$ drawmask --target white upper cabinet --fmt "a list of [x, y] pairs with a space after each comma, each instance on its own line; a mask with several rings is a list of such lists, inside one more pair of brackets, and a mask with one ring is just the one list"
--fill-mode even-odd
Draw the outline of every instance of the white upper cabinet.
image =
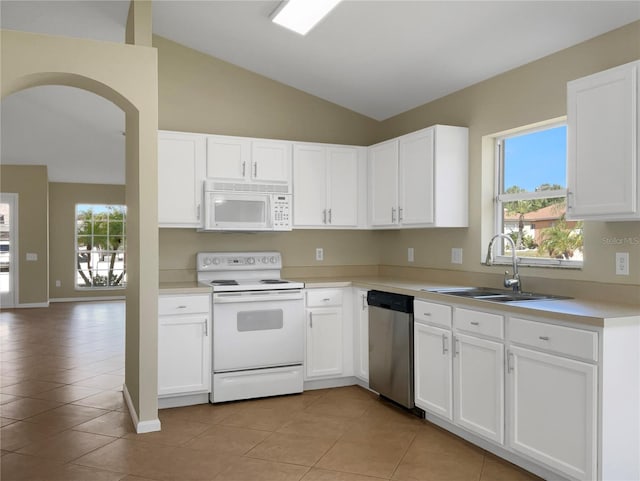
[[293, 148], [293, 179], [294, 227], [299, 228], [308, 227], [312, 228], [317, 227], [354, 228], [359, 225], [359, 212], [365, 208], [366, 196], [359, 180], [363, 177], [364, 161], [363, 149], [358, 147], [324, 145], [320, 144], [295, 144]]
[[158, 136], [158, 219], [160, 227], [183, 227], [196, 228], [201, 225], [202, 205], [202, 182], [205, 176], [206, 146], [206, 136], [199, 134], [159, 131]]
[[403, 227], [466, 227], [468, 223], [468, 128], [437, 125], [369, 147], [369, 219], [372, 226], [384, 228]]
[[291, 177], [291, 143], [284, 141], [223, 136], [207, 136], [206, 177], [222, 181], [233, 182], [269, 183], [289, 184]]
[[622, 220], [640, 220], [639, 192], [640, 174], [638, 153], [640, 149], [639, 121], [640, 83], [638, 76], [640, 61], [636, 61], [580, 79], [568, 83], [567, 99], [568, 127], [568, 166], [567, 170], [568, 200], [567, 219]]

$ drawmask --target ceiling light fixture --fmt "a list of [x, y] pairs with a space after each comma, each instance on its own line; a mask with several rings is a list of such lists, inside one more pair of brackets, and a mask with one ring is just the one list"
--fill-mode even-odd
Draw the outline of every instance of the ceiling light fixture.
[[289, 0], [282, 2], [280, 6], [275, 10], [271, 17], [272, 21], [286, 28], [304, 36], [342, 0]]

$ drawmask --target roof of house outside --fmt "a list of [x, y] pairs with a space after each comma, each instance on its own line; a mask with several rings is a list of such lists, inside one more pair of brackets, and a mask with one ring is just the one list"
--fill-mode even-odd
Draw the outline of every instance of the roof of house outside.
[[[564, 203], [560, 204], [553, 204], [531, 212], [525, 213], [523, 221], [527, 222], [535, 222], [557, 220], [561, 218], [565, 213], [566, 209], [566, 205]], [[504, 221], [518, 222], [520, 218], [520, 214], [516, 213], [506, 213], [505, 211]]]

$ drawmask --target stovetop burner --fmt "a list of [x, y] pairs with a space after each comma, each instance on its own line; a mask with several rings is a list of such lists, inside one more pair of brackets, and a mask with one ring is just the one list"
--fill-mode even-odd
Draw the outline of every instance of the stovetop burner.
[[211, 284], [217, 286], [229, 286], [238, 285], [238, 282], [235, 280], [215, 280], [211, 281]]

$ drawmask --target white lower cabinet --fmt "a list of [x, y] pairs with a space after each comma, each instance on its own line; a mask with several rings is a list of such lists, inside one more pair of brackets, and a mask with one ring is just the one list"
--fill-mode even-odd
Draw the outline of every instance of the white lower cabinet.
[[369, 313], [367, 301], [367, 289], [354, 289], [354, 315], [353, 319], [354, 323], [354, 370], [355, 376], [368, 383], [369, 376], [368, 325], [368, 317]]
[[414, 389], [416, 406], [427, 411], [437, 414], [448, 420], [452, 420], [452, 382], [451, 331], [427, 325], [416, 323], [414, 327], [414, 353], [415, 371], [414, 375], [415, 383]]
[[160, 295], [159, 300], [158, 352], [158, 397], [179, 396], [211, 392], [211, 320], [210, 311], [211, 297], [207, 294], [194, 294], [192, 295]]
[[305, 380], [310, 379], [328, 377], [337, 377], [343, 374], [343, 314], [342, 310], [343, 298], [341, 289], [308, 289], [306, 293], [306, 341], [305, 364]]
[[[536, 350], [535, 346], [542, 341], [549, 345], [548, 350], [560, 350], [555, 343], [567, 328], [556, 326], [548, 326], [527, 320], [513, 319], [515, 328], [522, 324], [533, 330], [538, 325], [539, 335], [532, 333], [529, 347], [510, 346], [508, 352], [507, 401], [510, 408], [509, 421], [509, 447], [515, 451], [553, 468], [573, 478], [584, 480], [596, 479], [597, 447], [597, 368], [595, 364]], [[579, 347], [580, 337], [575, 342], [566, 346], [573, 350]], [[596, 332], [581, 331], [589, 334], [597, 341]], [[556, 327], [558, 332], [547, 333], [550, 327]], [[582, 339], [584, 345], [588, 347], [587, 339]], [[517, 333], [528, 334], [519, 329]]]

